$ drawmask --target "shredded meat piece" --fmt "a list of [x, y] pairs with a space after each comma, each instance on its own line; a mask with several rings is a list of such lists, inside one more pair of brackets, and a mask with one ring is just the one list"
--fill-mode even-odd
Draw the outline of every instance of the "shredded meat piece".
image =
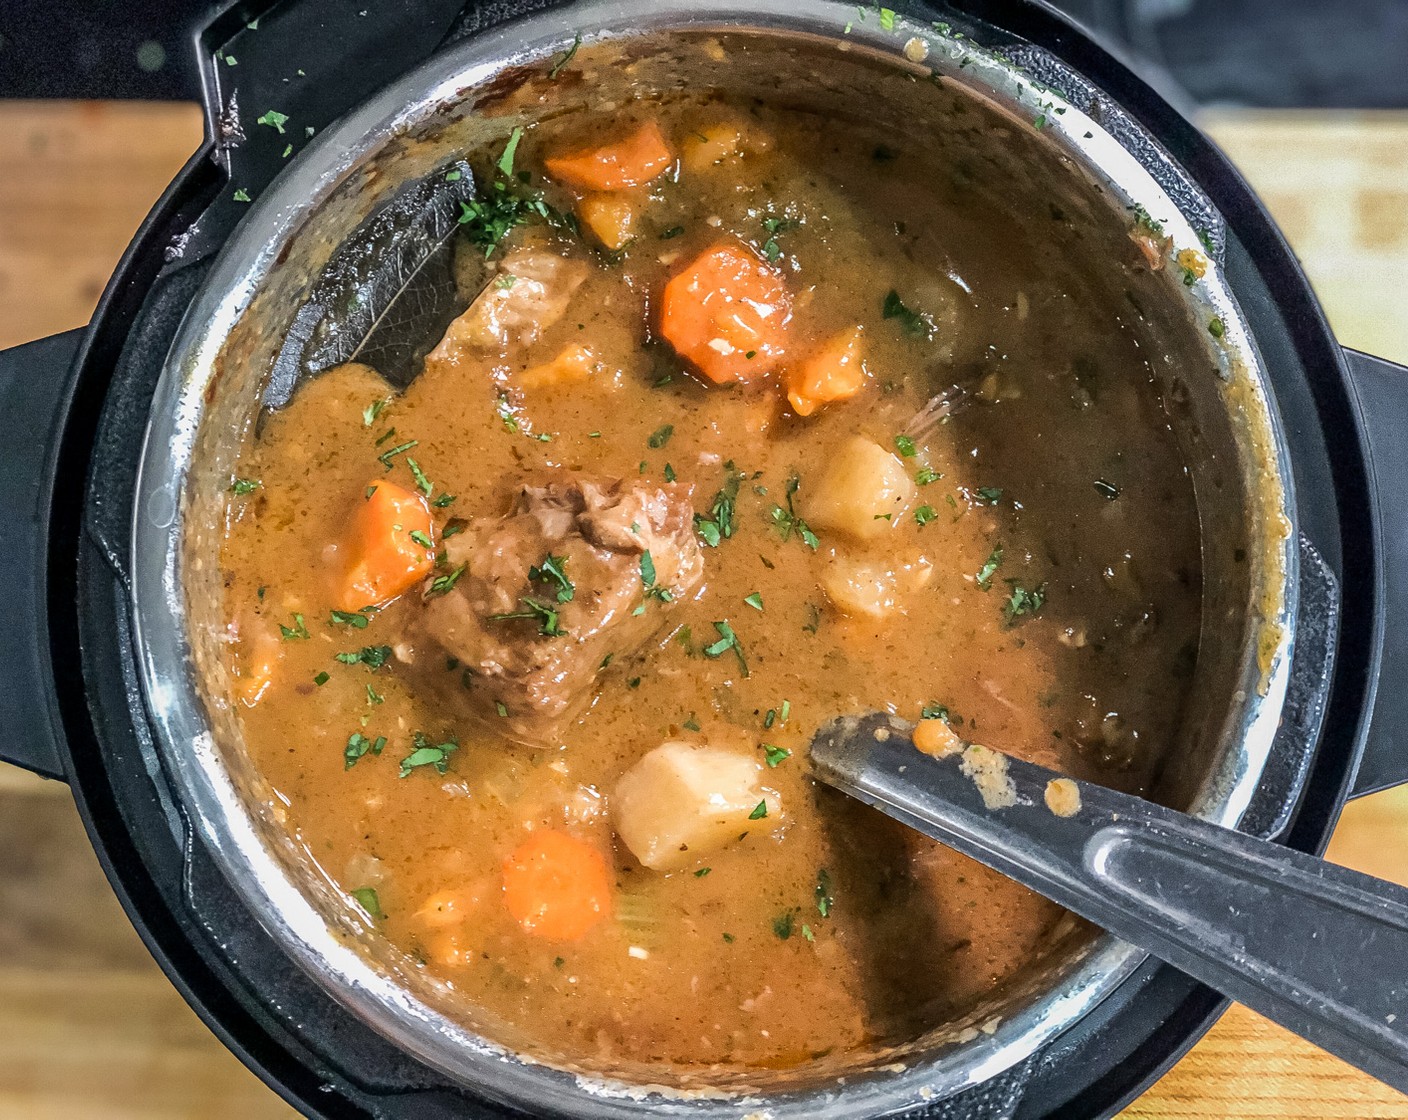
[[[695, 589], [703, 577], [703, 556], [693, 532], [691, 498], [684, 488], [597, 479], [563, 472], [540, 484], [523, 486], [511, 512], [501, 520], [476, 526], [445, 543], [449, 565], [466, 567], [451, 589], [440, 595], [427, 588], [422, 632], [467, 669], [465, 694], [482, 714], [526, 742], [545, 742], [588, 701], [604, 660], [625, 658], [658, 631], [672, 605]], [[571, 585], [571, 590], [542, 571], [549, 556]], [[653, 566], [655, 583], [648, 587], [643, 576]]]
[[534, 342], [565, 314], [570, 301], [589, 273], [586, 263], [537, 247], [525, 247], [512, 250], [499, 261], [495, 276], [465, 311], [451, 323], [444, 337], [428, 358], [432, 361], [446, 360], [465, 348], [506, 350], [510, 346], [525, 347]]

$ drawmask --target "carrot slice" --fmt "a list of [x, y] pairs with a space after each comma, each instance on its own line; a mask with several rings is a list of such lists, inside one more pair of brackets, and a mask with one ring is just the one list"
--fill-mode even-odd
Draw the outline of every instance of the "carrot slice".
[[[423, 495], [384, 480], [369, 483], [367, 498], [359, 504], [344, 542], [347, 565], [337, 596], [340, 609], [355, 611], [367, 606], [380, 606], [402, 594], [432, 571], [435, 561], [433, 537], [434, 527], [429, 507]], [[431, 544], [418, 543], [413, 533]]]
[[783, 357], [791, 315], [791, 298], [780, 274], [741, 246], [723, 242], [705, 251], [666, 284], [661, 304], [660, 331], [682, 358], [693, 364], [705, 377], [717, 384], [752, 380], [774, 369]]
[[667, 168], [674, 158], [659, 127], [653, 122], [647, 122], [617, 142], [545, 159], [545, 167], [552, 177], [567, 184], [595, 191], [614, 191], [642, 185], [651, 181]]
[[606, 861], [595, 847], [563, 832], [547, 829], [533, 832], [503, 863], [505, 903], [512, 917], [531, 935], [562, 941], [578, 940], [610, 913], [610, 880]]
[[805, 417], [815, 411], [821, 404], [848, 399], [859, 393], [864, 386], [866, 377], [863, 365], [863, 327], [858, 325], [840, 332], [825, 342], [821, 348], [790, 372], [788, 379], [788, 399], [798, 415]]

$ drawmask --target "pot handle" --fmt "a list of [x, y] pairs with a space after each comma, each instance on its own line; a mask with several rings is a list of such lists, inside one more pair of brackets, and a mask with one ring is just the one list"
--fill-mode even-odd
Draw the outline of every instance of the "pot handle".
[[77, 329], [0, 352], [0, 413], [28, 436], [0, 443], [0, 578], [0, 637], [6, 649], [6, 683], [0, 690], [0, 758], [49, 778], [65, 779], [48, 628], [49, 521], [60, 429], [67, 414], [74, 383], [72, 368], [85, 331]]
[[1377, 687], [1364, 750], [1350, 795], [1357, 797], [1408, 782], [1408, 498], [1408, 368], [1346, 347], [1344, 351], [1351, 390], [1355, 398], [1367, 453], [1373, 500], [1380, 538], [1383, 596], [1383, 639]]

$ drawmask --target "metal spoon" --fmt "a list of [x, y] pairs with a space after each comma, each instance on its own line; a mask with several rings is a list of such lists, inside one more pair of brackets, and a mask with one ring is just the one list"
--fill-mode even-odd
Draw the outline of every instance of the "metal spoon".
[[1063, 778], [1054, 771], [971, 746], [939, 759], [920, 752], [909, 737], [914, 725], [879, 714], [833, 720], [813, 739], [811, 759], [817, 778], [1043, 894], [1050, 899], [1146, 950], [1403, 1092], [1408, 1092], [1408, 889], [1099, 786], [1065, 780], [1052, 788], [1054, 809], [1047, 806], [1048, 784]]

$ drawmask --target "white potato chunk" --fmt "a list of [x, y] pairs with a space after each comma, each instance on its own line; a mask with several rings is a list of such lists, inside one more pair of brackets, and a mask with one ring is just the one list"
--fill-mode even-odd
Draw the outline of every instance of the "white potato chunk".
[[[648, 752], [620, 778], [610, 801], [616, 833], [643, 866], [664, 872], [688, 866], [703, 856], [719, 850], [749, 831], [774, 828], [782, 812], [778, 794], [761, 786], [762, 767], [756, 759], [738, 751], [669, 740]], [[766, 816], [757, 816], [759, 803], [767, 804]]]
[[803, 491], [803, 515], [813, 527], [839, 531], [861, 540], [873, 540], [887, 534], [902, 521], [915, 497], [917, 489], [900, 459], [873, 441], [860, 436], [852, 436], [837, 452], [813, 487]]
[[825, 567], [820, 584], [831, 602], [847, 615], [881, 618], [891, 615], [897, 604], [897, 583], [894, 570], [884, 563], [838, 555]]
[[833, 549], [821, 577], [821, 586], [831, 602], [845, 614], [880, 619], [897, 612], [903, 613], [903, 596], [928, 584], [933, 572], [931, 563], [923, 555], [910, 559], [856, 557]]

